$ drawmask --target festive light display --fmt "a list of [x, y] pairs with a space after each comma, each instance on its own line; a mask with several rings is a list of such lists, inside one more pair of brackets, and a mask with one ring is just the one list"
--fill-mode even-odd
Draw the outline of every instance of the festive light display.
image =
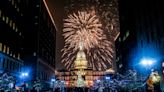
[[[66, 54], [67, 56], [67, 58], [63, 59], [63, 62], [65, 62], [65, 66], [67, 66], [67, 68], [71, 67], [71, 62], [72, 64], [75, 57], [74, 56], [78, 49], [79, 44], [82, 40], [84, 51], [85, 49], [90, 58], [91, 57], [88, 62], [92, 63], [94, 69], [96, 67], [95, 62], [96, 59], [97, 61], [98, 67], [108, 68], [107, 67], [105, 63], [106, 62], [111, 64], [112, 53], [114, 52], [110, 45], [112, 45], [110, 41], [108, 41], [106, 35], [104, 34], [102, 28], [101, 30], [102, 25], [99, 19], [96, 15], [92, 15], [92, 13], [82, 12], [78, 11], [78, 14], [73, 13], [72, 15], [69, 15], [67, 19], [65, 19], [64, 27], [63, 32], [64, 32], [63, 35], [65, 39], [65, 46], [63, 50], [64, 52], [63, 56], [64, 58]], [[73, 51], [70, 53], [71, 49]], [[71, 57], [72, 55], [72, 59]]]
[[61, 50], [63, 53], [62, 57], [62, 61], [67, 69], [71, 68], [76, 55], [78, 50], [78, 45], [81, 40], [84, 46], [84, 52], [86, 53], [86, 57], [88, 61], [88, 65], [94, 69], [95, 70], [105, 70], [113, 65], [114, 53], [114, 40], [117, 35], [119, 31], [118, 13], [117, 8], [117, 4], [116, 0], [107, 1], [101, 0], [90, 0], [86, 2], [82, 0], [72, 0], [67, 2], [68, 5], [66, 5], [65, 10], [65, 14], [63, 34], [65, 41], [65, 45], [63, 49]]

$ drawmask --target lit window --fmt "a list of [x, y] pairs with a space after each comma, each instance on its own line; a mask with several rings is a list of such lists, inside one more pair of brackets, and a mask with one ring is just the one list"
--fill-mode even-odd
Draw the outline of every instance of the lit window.
[[123, 41], [127, 40], [126, 39], [125, 35], [123, 38]]
[[126, 32], [126, 37], [130, 36], [129, 35], [129, 31]]
[[36, 52], [35, 53], [34, 51], [33, 56], [36, 56]]
[[10, 55], [11, 57], [13, 55], [11, 50]]
[[2, 43], [0, 43], [0, 51], [2, 51]]
[[6, 24], [10, 23], [9, 22], [9, 18], [7, 16], [6, 18]]
[[21, 32], [19, 34], [21, 37]]
[[10, 27], [12, 27], [12, 20], [10, 20]]
[[18, 32], [18, 28], [16, 28], [15, 31]]
[[5, 21], [5, 16], [4, 17], [3, 15], [2, 20]]
[[127, 31], [125, 36], [123, 37], [123, 41], [125, 41], [129, 35], [129, 31]]
[[12, 0], [12, 5], [14, 5], [14, 0]]
[[36, 20], [38, 17], [39, 16], [35, 16]]
[[13, 23], [13, 30], [15, 30], [15, 23]]
[[36, 5], [36, 7], [39, 7], [39, 5]]
[[17, 8], [18, 13], [19, 12], [19, 8]]
[[35, 24], [36, 25], [38, 25], [37, 21]]
[[164, 61], [162, 64], [162, 67], [164, 67]]
[[22, 16], [23, 16], [22, 12], [21, 15]]
[[17, 8], [17, 5], [15, 3], [15, 8]]
[[121, 38], [119, 38], [119, 42], [121, 42]]
[[7, 47], [7, 54], [9, 54], [9, 47]]
[[6, 50], [6, 45], [4, 45], [3, 51], [5, 54]]
[[13, 56], [15, 59], [15, 54]]
[[18, 53], [18, 59], [20, 59], [20, 53]]

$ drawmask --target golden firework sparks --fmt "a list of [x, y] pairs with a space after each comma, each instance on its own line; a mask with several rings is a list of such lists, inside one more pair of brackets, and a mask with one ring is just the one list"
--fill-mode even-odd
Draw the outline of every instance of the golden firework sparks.
[[111, 46], [112, 43], [108, 40], [107, 39], [106, 35], [103, 30], [102, 25], [102, 24], [99, 19], [99, 18], [95, 13], [93, 16], [93, 13], [84, 11], [79, 11], [76, 13], [70, 14], [67, 19], [64, 19], [64, 25], [63, 34], [65, 41], [65, 46], [62, 50], [63, 54], [62, 56], [63, 60], [62, 61], [68, 69], [69, 69], [74, 61], [76, 54], [78, 50], [79, 42], [82, 42], [84, 50], [85, 50], [88, 57], [89, 64], [92, 64], [92, 67], [95, 68], [98, 66], [100, 68], [107, 68], [107, 65], [112, 64], [111, 58], [113, 58], [112, 53], [114, 52]]

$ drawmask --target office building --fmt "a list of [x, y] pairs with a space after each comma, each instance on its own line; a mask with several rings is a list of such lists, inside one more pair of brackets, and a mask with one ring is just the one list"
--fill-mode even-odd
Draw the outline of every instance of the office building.
[[26, 10], [25, 18], [26, 16], [26, 28], [25, 33], [24, 48], [24, 55], [23, 59], [25, 63], [24, 63], [27, 68], [27, 72], [28, 70], [31, 75], [31, 81], [40, 80], [44, 82], [50, 82], [51, 78], [53, 78], [55, 73], [55, 37], [56, 29], [54, 23], [54, 22], [52, 19], [52, 17], [48, 7], [47, 4], [46, 0], [41, 1], [39, 0], [32, 0], [26, 2], [27, 6], [25, 12]]
[[162, 7], [163, 7], [160, 0], [154, 1], [155, 0], [146, 1], [142, 1], [142, 3], [141, 4], [140, 0], [130, 1], [131, 0], [121, 1], [122, 0], [119, 1], [120, 21], [120, 34], [118, 38], [115, 43], [116, 43], [116, 62], [121, 63], [117, 65], [119, 71], [119, 67], [123, 67], [124, 68], [120, 71], [124, 71], [127, 70], [131, 68], [136, 69], [140, 67], [139, 64], [142, 58], [152, 58], [156, 60], [156, 65], [155, 63], [153, 69], [158, 69], [160, 65], [159, 65], [163, 59], [163, 51], [162, 51], [164, 46], [163, 41], [163, 26], [162, 26], [164, 22], [163, 21]]
[[0, 3], [0, 39], [0, 73], [4, 73], [7, 72], [12, 75], [18, 78], [21, 72], [24, 62], [22, 61], [23, 51], [23, 47], [24, 33], [23, 35], [24, 29], [24, 11], [23, 11], [25, 3], [24, 1], [16, 0], [1, 0]]

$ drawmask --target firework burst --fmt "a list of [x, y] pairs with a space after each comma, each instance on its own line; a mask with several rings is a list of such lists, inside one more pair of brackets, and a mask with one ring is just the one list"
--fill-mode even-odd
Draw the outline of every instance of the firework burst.
[[100, 21], [98, 16], [93, 11], [87, 12], [83, 11], [79, 11], [76, 13], [70, 14], [67, 19], [64, 19], [64, 25], [63, 34], [65, 41], [65, 45], [63, 49], [62, 50], [63, 53], [62, 58], [63, 58], [62, 61], [65, 65], [67, 69], [71, 69], [70, 68], [75, 59], [76, 54], [79, 48], [79, 42], [82, 42], [83, 44], [84, 51], [86, 52], [87, 59], [90, 66], [92, 66], [93, 69], [104, 69], [108, 68], [108, 66], [112, 65], [112, 59], [113, 57], [112, 52], [113, 54], [112, 44], [107, 38], [103, 31], [102, 23]]

